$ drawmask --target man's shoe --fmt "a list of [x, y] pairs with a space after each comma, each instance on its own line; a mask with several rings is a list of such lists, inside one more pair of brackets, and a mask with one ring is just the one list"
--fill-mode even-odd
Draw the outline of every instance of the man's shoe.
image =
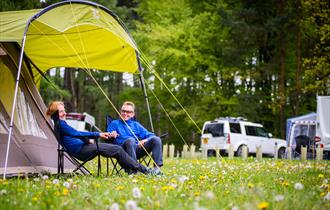
[[163, 175], [163, 174], [159, 168], [148, 168], [146, 172], [146, 174], [157, 176], [159, 176]]

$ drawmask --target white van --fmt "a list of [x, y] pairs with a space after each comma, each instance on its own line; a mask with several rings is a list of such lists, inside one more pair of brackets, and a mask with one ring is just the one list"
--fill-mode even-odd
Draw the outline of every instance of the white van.
[[70, 112], [72, 113], [67, 113], [66, 118], [66, 122], [72, 127], [79, 131], [94, 131], [96, 127], [95, 124], [95, 118], [91, 115], [85, 112], [83, 113], [78, 113]]
[[[284, 158], [286, 149], [286, 141], [279, 139], [272, 138], [272, 135], [265, 130], [261, 124], [249, 122], [242, 118], [235, 118], [227, 117], [225, 118], [219, 118], [212, 121], [208, 121], [204, 123], [202, 132], [201, 141], [201, 149], [204, 149], [208, 151], [208, 155], [214, 154], [216, 149], [220, 149], [220, 152], [228, 153], [229, 145], [232, 145], [235, 152], [237, 156], [241, 156], [243, 145], [247, 146], [248, 150], [248, 153], [256, 153], [256, 147], [261, 145], [262, 153], [266, 155], [274, 156], [276, 151], [279, 158]], [[274, 149], [277, 148], [277, 151]]]
[[317, 111], [316, 134], [315, 141], [317, 145], [323, 148], [325, 153], [328, 153], [327, 156], [330, 157], [330, 96], [317, 96]]

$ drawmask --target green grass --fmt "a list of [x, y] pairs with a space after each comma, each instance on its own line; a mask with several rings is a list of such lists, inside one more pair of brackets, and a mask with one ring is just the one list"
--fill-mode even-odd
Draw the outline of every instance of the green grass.
[[[302, 162], [296, 161], [265, 159], [259, 162], [250, 157], [246, 162], [239, 159], [223, 159], [219, 161], [214, 158], [206, 160], [194, 160], [182, 159], [166, 160], [163, 169], [165, 176], [159, 177], [146, 176], [141, 174], [132, 176], [125, 175], [121, 176], [100, 177], [90, 176], [62, 176], [57, 180], [56, 175], [44, 180], [42, 177], [14, 178], [0, 181], [0, 209], [117, 209], [113, 206], [116, 202], [121, 210], [134, 200], [138, 207], [129, 209], [192, 209], [198, 210], [207, 209], [256, 209], [260, 208], [275, 209], [330, 209], [330, 200], [325, 199], [330, 191], [330, 172], [329, 161], [316, 162], [312, 161]], [[133, 188], [137, 197], [133, 196]]]

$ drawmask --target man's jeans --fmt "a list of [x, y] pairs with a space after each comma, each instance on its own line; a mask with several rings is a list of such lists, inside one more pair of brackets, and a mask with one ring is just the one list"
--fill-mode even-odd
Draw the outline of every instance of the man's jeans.
[[153, 136], [146, 139], [148, 140], [144, 143], [143, 147], [136, 144], [136, 142], [135, 138], [130, 138], [126, 140], [122, 146], [127, 153], [136, 161], [141, 158], [147, 155], [147, 152], [150, 154], [151, 151], [152, 153], [152, 157], [156, 164], [160, 167], [163, 165], [162, 152], [162, 144], [161, 139], [157, 136]]

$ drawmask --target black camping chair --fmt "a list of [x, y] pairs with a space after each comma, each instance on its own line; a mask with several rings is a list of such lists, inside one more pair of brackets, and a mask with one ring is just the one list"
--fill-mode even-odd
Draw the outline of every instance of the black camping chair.
[[54, 130], [55, 134], [58, 144], [58, 174], [63, 174], [64, 172], [64, 157], [65, 157], [71, 161], [76, 167], [73, 171], [74, 173], [79, 170], [85, 175], [88, 175], [93, 174], [83, 165], [97, 156], [98, 158], [98, 176], [100, 175], [101, 171], [101, 161], [99, 151], [98, 143], [98, 139], [94, 139], [97, 147], [97, 151], [91, 155], [91, 156], [86, 159], [81, 159], [73, 154], [72, 154], [67, 150], [66, 149], [60, 137], [60, 125], [59, 114], [57, 110], [51, 117], [53, 119], [54, 123]]
[[[141, 163], [144, 163], [148, 168], [151, 162], [151, 157], [148, 155], [145, 156], [139, 159], [140, 164]], [[115, 170], [117, 174], [123, 169], [122, 168], [118, 169], [118, 164], [111, 159], [111, 161], [114, 167], [112, 171], [112, 175]], [[115, 119], [109, 115], [107, 115], [106, 118], [106, 126], [105, 130], [107, 130], [108, 125]], [[163, 138], [167, 137], [168, 133], [165, 133], [160, 136], [161, 139], [165, 139]], [[114, 139], [112, 138], [105, 141], [108, 143], [112, 143]], [[109, 168], [108, 165], [108, 159], [107, 161], [107, 175], [108, 173]], [[137, 120], [136, 119], [135, 117], [131, 119], [133, 119], [133, 120]]]

